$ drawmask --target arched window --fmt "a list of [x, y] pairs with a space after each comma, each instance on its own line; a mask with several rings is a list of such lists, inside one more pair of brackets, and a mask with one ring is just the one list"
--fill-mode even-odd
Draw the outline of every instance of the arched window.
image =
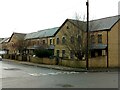
[[81, 43], [81, 36], [79, 34], [78, 39], [78, 43]]
[[70, 52], [70, 59], [74, 59], [74, 54], [72, 50]]
[[62, 44], [65, 44], [65, 37], [63, 37], [62, 40]]
[[65, 58], [65, 50], [62, 50], [62, 58]]
[[56, 39], [56, 44], [59, 44], [59, 38]]
[[70, 41], [73, 45], [74, 42], [74, 36], [71, 36]]

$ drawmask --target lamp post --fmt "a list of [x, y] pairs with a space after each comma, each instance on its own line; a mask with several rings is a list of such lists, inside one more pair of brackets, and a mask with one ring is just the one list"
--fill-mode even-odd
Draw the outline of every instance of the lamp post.
[[89, 57], [88, 53], [89, 49], [88, 47], [89, 39], [88, 41], [89, 37], [88, 35], [89, 31], [89, 0], [87, 0], [86, 4], [87, 8], [87, 29], [86, 27], [87, 35], [87, 43], [86, 56], [86, 67], [87, 71], [89, 68], [89, 64], [88, 55]]

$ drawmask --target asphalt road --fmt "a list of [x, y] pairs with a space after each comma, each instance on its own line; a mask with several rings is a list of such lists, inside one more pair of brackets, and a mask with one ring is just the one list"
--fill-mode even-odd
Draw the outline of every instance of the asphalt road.
[[0, 61], [0, 80], [2, 80], [2, 84], [0, 86], [3, 88], [118, 88], [118, 72], [73, 72], [63, 71], [51, 69], [44, 68], [33, 66], [24, 65], [19, 63], [9, 62], [2, 60], [4, 61]]

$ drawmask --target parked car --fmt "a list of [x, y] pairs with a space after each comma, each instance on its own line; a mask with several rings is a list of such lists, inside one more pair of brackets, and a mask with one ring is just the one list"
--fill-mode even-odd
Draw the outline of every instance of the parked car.
[[2, 57], [0, 55], [0, 61], [2, 61]]

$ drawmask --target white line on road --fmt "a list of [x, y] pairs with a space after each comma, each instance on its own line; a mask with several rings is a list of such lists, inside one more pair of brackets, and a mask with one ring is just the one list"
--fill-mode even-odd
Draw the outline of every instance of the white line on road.
[[76, 74], [80, 72], [54, 72], [52, 73], [53, 72], [49, 73], [45, 74], [47, 73], [27, 73], [31, 76], [41, 76], [52, 75], [65, 74]]

